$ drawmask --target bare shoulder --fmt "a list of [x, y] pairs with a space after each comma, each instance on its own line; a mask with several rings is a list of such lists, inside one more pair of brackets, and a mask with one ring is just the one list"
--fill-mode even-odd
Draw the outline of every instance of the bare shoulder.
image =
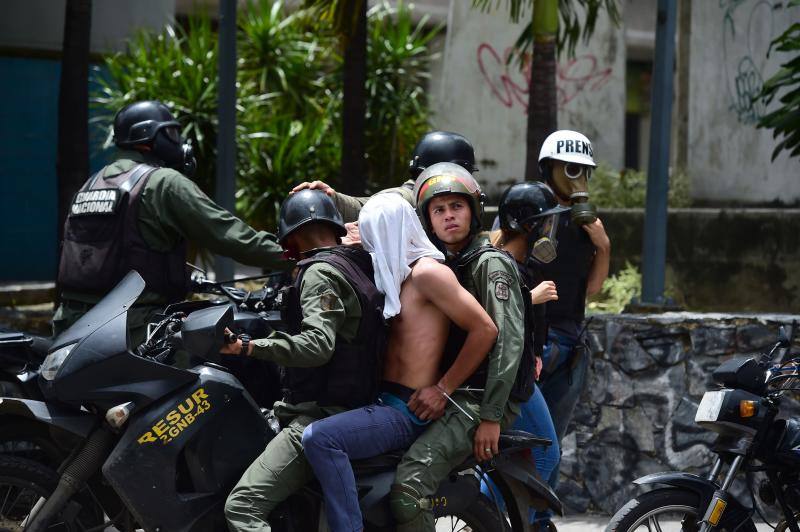
[[416, 286], [430, 288], [438, 288], [442, 283], [449, 284], [456, 279], [451, 269], [445, 265], [431, 258], [423, 257], [414, 264], [411, 274], [411, 278]]

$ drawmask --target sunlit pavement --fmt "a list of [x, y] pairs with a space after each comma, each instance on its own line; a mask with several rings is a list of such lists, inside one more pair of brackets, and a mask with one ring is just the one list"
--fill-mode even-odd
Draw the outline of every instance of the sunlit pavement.
[[[584, 514], [586, 515], [575, 516], [559, 519], [554, 521], [558, 532], [600, 532], [604, 531], [611, 517], [598, 515]], [[677, 521], [673, 523], [663, 522], [661, 524], [664, 531], [680, 531], [680, 525]], [[450, 532], [452, 529], [450, 523], [437, 523], [436, 532]], [[757, 519], [756, 524], [758, 532], [771, 532], [772, 528]]]

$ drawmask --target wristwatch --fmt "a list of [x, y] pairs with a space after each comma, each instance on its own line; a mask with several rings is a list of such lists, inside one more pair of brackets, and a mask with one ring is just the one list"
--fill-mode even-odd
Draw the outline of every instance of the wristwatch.
[[241, 351], [240, 352], [240, 356], [248, 356], [249, 345], [252, 339], [250, 335], [246, 334], [240, 334], [239, 337], [242, 343]]

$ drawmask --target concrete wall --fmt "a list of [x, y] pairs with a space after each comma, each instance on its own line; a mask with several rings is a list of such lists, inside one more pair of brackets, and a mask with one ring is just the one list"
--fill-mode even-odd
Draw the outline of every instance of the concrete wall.
[[770, 131], [755, 129], [755, 120], [769, 110], [759, 103], [753, 104], [750, 99], [789, 56], [776, 52], [766, 57], [770, 42], [793, 22], [800, 21], [800, 7], [787, 9], [784, 2], [776, 0], [730, 0], [717, 2], [692, 2], [689, 86], [688, 170], [692, 180], [692, 196], [696, 199], [716, 202], [765, 203], [775, 200], [790, 203], [800, 201], [800, 160], [788, 158], [785, 153], [771, 163], [770, 158], [776, 143]]
[[[506, 9], [497, 9], [485, 14], [471, 8], [469, 1], [452, 1], [450, 7], [441, 82], [433, 91], [434, 127], [463, 133], [475, 143], [480, 169], [479, 177], [490, 195], [498, 194], [504, 184], [521, 179], [524, 175], [529, 77], [514, 63], [506, 65], [505, 58], [524, 24], [511, 25]], [[579, 129], [593, 141], [596, 157], [618, 167], [623, 163], [624, 99], [624, 44], [622, 32], [616, 31], [606, 18], [599, 21], [591, 46], [578, 45], [574, 59], [560, 58], [557, 77], [560, 127]]]
[[[144, 28], [160, 29], [173, 18], [175, 10], [175, 0], [137, 0], [133, 2], [126, 0], [93, 0], [92, 6], [91, 50], [95, 53], [103, 53], [123, 50], [125, 39], [137, 29]], [[66, 0], [12, 0], [3, 2], [3, 15], [0, 19], [0, 47], [46, 51], [60, 51], [63, 43], [64, 16]]]

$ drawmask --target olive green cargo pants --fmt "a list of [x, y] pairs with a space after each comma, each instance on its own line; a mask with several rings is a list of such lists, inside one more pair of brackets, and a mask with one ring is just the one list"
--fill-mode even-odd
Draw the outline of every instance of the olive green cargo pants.
[[271, 530], [267, 520], [273, 509], [315, 477], [314, 473], [303, 452], [302, 445], [303, 429], [314, 421], [348, 410], [341, 407], [320, 407], [313, 403], [301, 403], [297, 405], [277, 402], [273, 410], [284, 428], [269, 442], [265, 450], [247, 469], [228, 497], [225, 506], [225, 513], [229, 528], [233, 532], [267, 531]]
[[[443, 417], [433, 422], [424, 433], [420, 436], [406, 453], [398, 466], [390, 499], [391, 507], [397, 522], [397, 532], [431, 532], [435, 531], [433, 515], [429, 499], [437, 491], [439, 484], [456, 467], [469, 457], [473, 452], [473, 438], [479, 422], [480, 397], [462, 392], [458, 392], [451, 397], [473, 417], [472, 421], [450, 403], [447, 408]], [[500, 423], [502, 429], [510, 427], [519, 413], [519, 406], [514, 403], [508, 403]]]

